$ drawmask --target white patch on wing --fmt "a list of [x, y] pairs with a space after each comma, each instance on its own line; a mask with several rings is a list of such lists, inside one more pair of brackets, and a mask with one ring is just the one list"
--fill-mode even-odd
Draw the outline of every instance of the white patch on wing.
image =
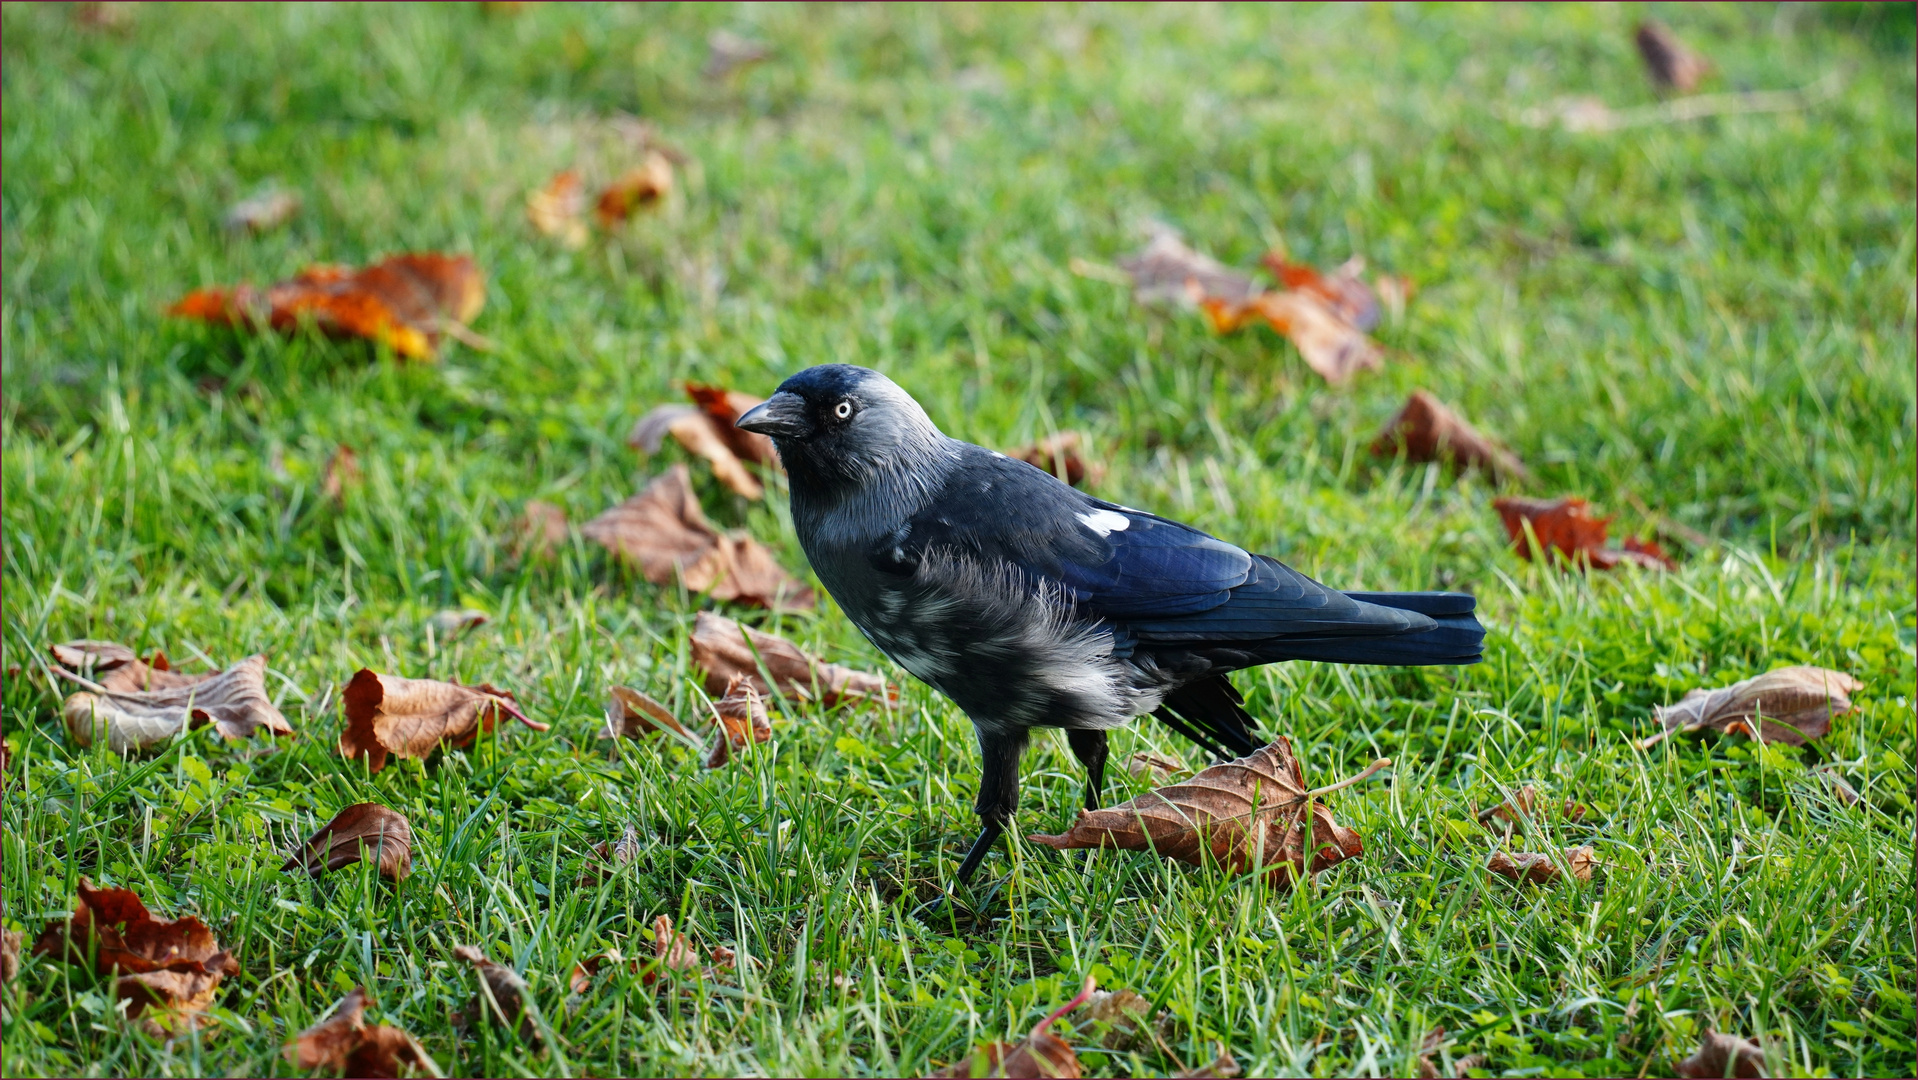
[[996, 451], [992, 451], [991, 456], [995, 458], [1005, 459], [1008, 457], [1004, 453]]
[[1098, 509], [1093, 511], [1076, 515], [1082, 523], [1102, 537], [1107, 536], [1116, 531], [1125, 531], [1129, 525], [1129, 519], [1121, 513], [1103, 509]]

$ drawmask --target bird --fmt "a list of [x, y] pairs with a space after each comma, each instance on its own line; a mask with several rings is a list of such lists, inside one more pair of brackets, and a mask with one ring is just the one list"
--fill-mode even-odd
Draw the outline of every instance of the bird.
[[1385, 665], [1461, 665], [1479, 662], [1484, 635], [1471, 594], [1455, 592], [1345, 592], [1327, 587], [1284, 564], [1168, 518], [1093, 497], [1026, 462], [945, 435], [910, 394], [877, 370], [837, 363], [811, 366], [785, 379], [769, 399], [735, 418], [737, 428], [770, 436], [787, 475], [791, 521], [813, 571], [848, 618], [881, 652], [958, 705], [974, 726], [983, 765], [975, 804], [981, 830], [954, 875], [965, 886], [1011, 822], [1018, 805], [1020, 759], [1035, 728], [1059, 728], [1087, 774], [1084, 803], [1093, 810], [1101, 799], [1110, 732], [1147, 714], [1221, 760], [1255, 751], [1255, 724], [1227, 675], [1233, 671], [1289, 660]]

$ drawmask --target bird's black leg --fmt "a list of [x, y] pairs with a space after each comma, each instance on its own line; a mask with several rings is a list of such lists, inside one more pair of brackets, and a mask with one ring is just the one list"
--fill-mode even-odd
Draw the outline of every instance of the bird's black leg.
[[1016, 735], [979, 729], [983, 763], [981, 782], [974, 808], [981, 819], [981, 832], [955, 874], [959, 883], [966, 884], [1004, 831], [1017, 807], [1019, 782], [1019, 761], [1028, 740], [1023, 730]]
[[1076, 759], [1086, 768], [1088, 777], [1085, 793], [1085, 806], [1087, 810], [1098, 809], [1102, 793], [1104, 771], [1108, 753], [1108, 736], [1105, 730], [1067, 730], [1068, 743]]

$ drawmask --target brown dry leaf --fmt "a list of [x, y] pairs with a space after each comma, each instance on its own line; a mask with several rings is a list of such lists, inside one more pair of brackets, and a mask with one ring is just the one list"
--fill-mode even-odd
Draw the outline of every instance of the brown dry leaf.
[[727, 763], [734, 747], [744, 748], [750, 743], [762, 743], [771, 739], [772, 731], [769, 717], [763, 700], [753, 685], [754, 680], [742, 675], [732, 675], [723, 695], [713, 702], [713, 711], [720, 725], [719, 736], [706, 761], [707, 768], [717, 768]]
[[128, 680], [144, 676], [157, 687], [149, 691], [113, 690], [61, 668], [55, 672], [89, 688], [71, 695], [63, 703], [63, 715], [70, 735], [79, 746], [89, 746], [103, 730], [110, 750], [121, 754], [151, 746], [173, 737], [184, 725], [197, 728], [210, 722], [225, 739], [244, 739], [263, 727], [272, 734], [289, 735], [294, 730], [264, 692], [265, 656], [256, 654], [220, 673], [163, 686], [158, 678], [166, 669], [156, 665], [143, 674], [124, 664]]
[[1369, 332], [1379, 324], [1381, 313], [1379, 297], [1361, 276], [1365, 267], [1364, 257], [1355, 255], [1328, 276], [1309, 265], [1290, 262], [1277, 251], [1265, 255], [1263, 262], [1286, 290], [1304, 293], [1319, 300], [1335, 314], [1359, 331]]
[[128, 0], [81, 0], [72, 6], [72, 17], [77, 24], [92, 30], [123, 31], [130, 28], [136, 16], [139, 5]]
[[623, 174], [600, 192], [595, 204], [595, 215], [601, 227], [610, 229], [630, 219], [635, 211], [652, 209], [664, 203], [674, 186], [674, 167], [668, 156], [656, 150], [647, 150], [640, 165]]
[[1150, 1001], [1128, 988], [1114, 991], [1095, 991], [1087, 1001], [1085, 1017], [1075, 1026], [1083, 1034], [1098, 1025], [1106, 1027], [1100, 1044], [1107, 1049], [1126, 1050], [1134, 1045], [1150, 1023]]
[[1035, 1025], [1027, 1037], [1016, 1044], [996, 1042], [975, 1047], [971, 1052], [928, 1076], [935, 1078], [963, 1078], [977, 1076], [1016, 1078], [1078, 1078], [1085, 1075], [1072, 1047], [1048, 1030], [1052, 1023], [1088, 1000], [1095, 989], [1094, 978], [1088, 975], [1079, 994]]
[[[699, 612], [691, 642], [691, 662], [706, 672], [705, 686], [709, 694], [723, 697], [732, 686], [734, 676], [743, 676], [762, 698], [771, 698], [775, 685], [780, 695], [796, 701], [818, 700], [828, 708], [844, 700], [896, 700], [897, 692], [882, 677], [816, 659], [785, 639], [749, 628], [711, 612]], [[774, 682], [770, 686], [760, 674], [761, 663]]]
[[363, 472], [358, 460], [358, 455], [351, 447], [341, 444], [335, 450], [328, 460], [323, 470], [319, 491], [323, 497], [337, 504], [342, 502], [346, 490], [359, 487], [363, 480]]
[[1105, 473], [1105, 464], [1095, 461], [1088, 465], [1083, 456], [1085, 437], [1078, 431], [1065, 431], [1048, 436], [1030, 445], [1008, 452], [1008, 456], [1027, 462], [1044, 470], [1073, 486], [1096, 486]]
[[1446, 1028], [1440, 1025], [1426, 1034], [1422, 1041], [1417, 1059], [1417, 1075], [1420, 1080], [1437, 1080], [1442, 1075], [1433, 1056], [1440, 1052]]
[[529, 999], [527, 983], [513, 969], [492, 961], [476, 946], [460, 945], [453, 949], [454, 957], [468, 961], [480, 976], [480, 987], [472, 1002], [454, 1015], [453, 1022], [457, 1027], [472, 1028], [482, 1018], [493, 1023], [516, 1027], [521, 1041], [536, 1046], [542, 1041], [533, 1018], [535, 1007]]
[[764, 60], [772, 53], [768, 46], [722, 29], [713, 32], [708, 39], [708, 56], [701, 73], [706, 79], [716, 81], [724, 79], [739, 69]]
[[1509, 496], [1494, 500], [1493, 504], [1516, 550], [1523, 558], [1531, 559], [1532, 545], [1527, 528], [1552, 561], [1609, 570], [1625, 562], [1649, 569], [1672, 570], [1677, 565], [1654, 540], [1627, 539], [1621, 548], [1606, 547], [1608, 527], [1612, 517], [1591, 517], [1586, 500], [1572, 496], [1550, 499]]
[[1800, 665], [1781, 668], [1717, 689], [1693, 689], [1678, 704], [1654, 707], [1654, 716], [1663, 730], [1639, 742], [1640, 749], [1650, 748], [1676, 732], [1695, 732], [1706, 728], [1796, 747], [1829, 734], [1832, 718], [1852, 710], [1850, 695], [1865, 684], [1845, 673], [1820, 667]]
[[757, 500], [764, 497], [764, 486], [746, 467], [729, 442], [717, 421], [702, 411], [690, 410], [674, 416], [667, 430], [681, 446], [696, 457], [707, 460], [719, 480], [736, 493], [748, 499]]
[[1261, 293], [1260, 287], [1250, 276], [1240, 273], [1185, 245], [1173, 231], [1158, 231], [1145, 248], [1136, 255], [1120, 260], [1120, 267], [1131, 277], [1135, 301], [1144, 304], [1168, 301], [1195, 308], [1210, 300], [1234, 306], [1246, 304]]
[[346, 807], [305, 841], [281, 867], [282, 872], [301, 868], [314, 877], [361, 861], [368, 847], [377, 855], [380, 875], [397, 882], [405, 879], [412, 871], [412, 833], [409, 821], [399, 812], [378, 803], [362, 802]]
[[1371, 454], [1389, 458], [1403, 452], [1406, 460], [1414, 462], [1453, 461], [1460, 468], [1479, 468], [1495, 479], [1530, 480], [1530, 474], [1517, 456], [1486, 436], [1454, 411], [1424, 390], [1415, 390], [1403, 407], [1384, 427], [1371, 445]]
[[482, 683], [475, 686], [424, 679], [408, 679], [360, 669], [346, 685], [342, 695], [348, 723], [339, 740], [339, 752], [349, 760], [366, 755], [371, 773], [384, 769], [388, 755], [423, 759], [443, 745], [464, 750], [480, 734], [491, 731], [503, 713], [537, 731], [548, 731], [549, 725], [529, 719], [517, 708], [513, 694]]
[[485, 288], [482, 276], [471, 256], [451, 256], [435, 253], [407, 253], [358, 269], [324, 265], [309, 267], [293, 278], [261, 289], [249, 285], [194, 290], [167, 310], [170, 315], [224, 325], [266, 326], [286, 333], [308, 320], [329, 336], [362, 338], [384, 344], [403, 359], [433, 360], [442, 334], [469, 341], [474, 337], [465, 327], [484, 306]]
[[427, 622], [443, 641], [450, 641], [466, 631], [489, 622], [490, 618], [484, 611], [469, 609], [447, 609], [436, 612]]
[[611, 688], [606, 708], [606, 728], [597, 736], [602, 739], [633, 738], [663, 730], [692, 742], [693, 736], [666, 707], [643, 693], [627, 687], [615, 685]]
[[603, 879], [602, 871], [614, 871], [630, 864], [637, 858], [642, 846], [640, 835], [634, 826], [627, 825], [618, 840], [600, 842], [591, 849], [592, 854], [598, 861], [588, 863], [578, 878], [578, 885], [583, 888], [597, 887]]
[[1661, 91], [1692, 92], [1712, 68], [1709, 61], [1685, 45], [1668, 27], [1654, 20], [1644, 20], [1637, 25], [1634, 38], [1650, 78]]
[[1171, 1074], [1172, 1078], [1188, 1078], [1188, 1080], [1216, 1080], [1230, 1080], [1241, 1075], [1241, 1067], [1229, 1051], [1224, 1051], [1216, 1058], [1210, 1062], [1192, 1069]]
[[[1495, 853], [1488, 859], [1487, 870], [1510, 879], [1540, 885], [1549, 884], [1559, 878], [1560, 870], [1547, 853], [1521, 852], [1509, 856], [1503, 853]], [[1590, 881], [1596, 862], [1594, 849], [1588, 845], [1564, 849], [1561, 856], [1574, 877], [1581, 881]]]
[[[1502, 821], [1510, 825], [1517, 825], [1524, 818], [1536, 823], [1541, 821], [1542, 808], [1536, 788], [1529, 783], [1517, 790], [1511, 799], [1478, 813], [1477, 818], [1480, 824], [1487, 825], [1494, 820]], [[1563, 800], [1556, 809], [1558, 816], [1567, 821], [1576, 822], [1582, 819], [1588, 810], [1584, 805], [1572, 800]]]
[[676, 576], [690, 592], [710, 594], [715, 599], [785, 610], [808, 610], [816, 603], [812, 590], [789, 575], [757, 541], [742, 533], [721, 533], [705, 518], [690, 484], [690, 472], [684, 464], [676, 464], [639, 493], [582, 526], [582, 534], [636, 565], [644, 578], [658, 586], [672, 583]]
[[1830, 790], [1835, 798], [1845, 806], [1856, 806], [1863, 798], [1858, 792], [1840, 773], [1836, 765], [1828, 763], [1812, 768], [1811, 773], [1819, 778]]
[[302, 204], [298, 195], [276, 187], [269, 187], [237, 203], [228, 210], [223, 220], [228, 231], [260, 233], [282, 226], [298, 213]]
[[529, 222], [542, 234], [557, 239], [567, 248], [583, 247], [589, 236], [584, 218], [586, 194], [578, 171], [569, 169], [556, 174], [545, 187], [529, 193], [526, 199], [526, 211]]
[[685, 936], [674, 929], [673, 920], [669, 915], [661, 914], [653, 922], [654, 946], [653, 967], [643, 974], [641, 982], [650, 986], [658, 977], [658, 970], [663, 969], [685, 973], [699, 971], [707, 981], [717, 981], [719, 972], [734, 969], [736, 953], [732, 949], [722, 946], [711, 951], [712, 966], [703, 968], [698, 950]]
[[539, 500], [528, 500], [514, 528], [513, 558], [517, 561], [547, 557], [567, 542], [568, 525], [564, 511], [554, 504]]
[[34, 944], [33, 953], [56, 957], [84, 967], [91, 960], [97, 975], [116, 974], [115, 996], [128, 1002], [128, 1017], [143, 1017], [147, 1028], [163, 1033], [202, 1025], [201, 1012], [212, 1003], [223, 977], [240, 973], [239, 963], [221, 947], [205, 924], [191, 915], [168, 921], [154, 919], [134, 892], [123, 888], [97, 889], [83, 876], [78, 885], [79, 905], [67, 920], [48, 923]]
[[641, 417], [630, 431], [625, 440], [628, 446], [650, 455], [658, 452], [674, 423], [699, 411], [694, 406], [670, 403], [656, 406]]
[[760, 433], [746, 431], [735, 426], [735, 421], [747, 411], [764, 403], [764, 399], [748, 394], [716, 386], [687, 382], [684, 387], [690, 399], [717, 424], [720, 435], [738, 458], [766, 466], [777, 465], [777, 455], [771, 438]]
[[1678, 1062], [1676, 1068], [1677, 1076], [1685, 1078], [1763, 1078], [1768, 1076], [1762, 1047], [1752, 1041], [1732, 1035], [1708, 1031], [1701, 1036], [1699, 1048], [1694, 1054]]
[[303, 1031], [284, 1047], [285, 1059], [299, 1069], [337, 1071], [352, 1077], [397, 1078], [416, 1070], [437, 1078], [444, 1073], [411, 1035], [398, 1028], [382, 1025], [369, 1027], [364, 1023], [365, 987], [358, 987], [339, 1001], [326, 1018]]
[[1350, 325], [1319, 298], [1303, 292], [1276, 291], [1263, 293], [1241, 306], [1208, 297], [1200, 306], [1220, 334], [1236, 330], [1255, 317], [1263, 317], [1270, 326], [1293, 342], [1309, 366], [1329, 383], [1342, 384], [1358, 370], [1380, 368], [1383, 356], [1375, 343], [1360, 330]]
[[21, 963], [21, 951], [23, 943], [23, 932], [10, 930], [0, 931], [0, 984], [9, 983], [18, 975]]
[[1164, 780], [1190, 771], [1190, 766], [1175, 754], [1161, 754], [1141, 751], [1133, 753], [1126, 766], [1128, 774], [1136, 778], [1143, 778], [1149, 775], [1156, 780]]
[[217, 673], [187, 674], [172, 671], [164, 652], [156, 651], [148, 661], [142, 661], [128, 648], [112, 641], [77, 640], [52, 646], [51, 652], [57, 662], [73, 672], [98, 683], [111, 692], [163, 690], [202, 683], [214, 677]]
[[1210, 859], [1237, 873], [1265, 867], [1264, 879], [1273, 888], [1289, 888], [1300, 872], [1316, 873], [1364, 851], [1358, 833], [1338, 825], [1316, 795], [1363, 780], [1391, 763], [1381, 758], [1353, 779], [1311, 793], [1305, 789], [1301, 767], [1284, 736], [1250, 755], [1208, 768], [1184, 783], [1156, 790], [1113, 808], [1083, 811], [1068, 832], [1057, 835], [1034, 834], [1027, 839], [1061, 850], [1110, 847], [1126, 850], [1148, 850], [1200, 866]]

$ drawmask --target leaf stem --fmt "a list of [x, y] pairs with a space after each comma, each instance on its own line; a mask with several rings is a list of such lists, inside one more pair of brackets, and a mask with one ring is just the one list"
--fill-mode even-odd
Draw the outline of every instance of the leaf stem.
[[1361, 773], [1335, 783], [1305, 792], [1301, 799], [1307, 799], [1338, 790], [1364, 781], [1383, 769], [1392, 766], [1392, 759], [1386, 758], [1374, 759]]
[[1095, 976], [1088, 974], [1079, 993], [1072, 999], [1048, 1015], [1033, 1028], [1029, 1038], [1035, 1040], [1056, 1020], [1085, 1003], [1096, 988]]

